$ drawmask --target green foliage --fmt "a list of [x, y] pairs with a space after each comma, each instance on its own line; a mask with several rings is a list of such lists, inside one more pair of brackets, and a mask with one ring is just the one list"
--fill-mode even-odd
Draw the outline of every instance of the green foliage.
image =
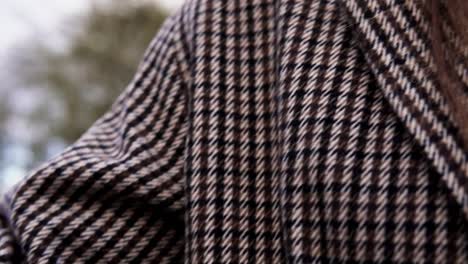
[[36, 41], [31, 41], [21, 48], [17, 73], [30, 88], [40, 90], [41, 97], [37, 107], [26, 117], [30, 123], [37, 131], [45, 131], [32, 145], [38, 160], [42, 160], [49, 139], [53, 137], [61, 139], [67, 144], [74, 141], [100, 116], [109, 108], [111, 104], [131, 80], [140, 59], [144, 51], [167, 15], [153, 4], [146, 2], [137, 4], [131, 1], [113, 1], [111, 5], [94, 5], [88, 13], [64, 24], [64, 34], [68, 48], [61, 51], [42, 45]]

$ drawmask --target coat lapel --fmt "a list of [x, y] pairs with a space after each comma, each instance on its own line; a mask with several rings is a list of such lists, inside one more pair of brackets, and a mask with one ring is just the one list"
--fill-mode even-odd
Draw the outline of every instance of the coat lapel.
[[453, 122], [450, 117], [447, 105], [438, 89], [432, 62], [429, 35], [429, 22], [419, 1], [406, 1], [384, 0], [376, 1], [354, 0], [345, 0], [343, 5], [352, 25], [355, 29], [358, 44], [364, 53], [383, 93], [397, 115], [423, 149], [432, 164], [441, 175], [446, 185], [468, 216], [468, 154], [463, 148]]

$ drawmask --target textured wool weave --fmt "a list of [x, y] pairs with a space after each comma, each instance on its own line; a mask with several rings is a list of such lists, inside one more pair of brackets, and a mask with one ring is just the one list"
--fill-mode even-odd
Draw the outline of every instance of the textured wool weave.
[[428, 17], [419, 1], [309, 0], [196, 0], [187, 2], [179, 12], [168, 19], [148, 49], [133, 81], [107, 114], [100, 119], [74, 144], [63, 153], [40, 168], [19, 185], [7, 207], [11, 212], [10, 222], [5, 216], [0, 233], [0, 260], [18, 262], [22, 258], [29, 263], [220, 263], [468, 263], [468, 153], [462, 149], [460, 138], [439, 90], [430, 53]]

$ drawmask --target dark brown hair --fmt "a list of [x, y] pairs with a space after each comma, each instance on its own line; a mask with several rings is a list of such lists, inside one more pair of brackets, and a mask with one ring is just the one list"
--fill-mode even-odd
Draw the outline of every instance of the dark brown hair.
[[429, 0], [431, 17], [431, 42], [434, 59], [437, 69], [437, 73], [440, 84], [440, 88], [449, 105], [450, 110], [455, 121], [459, 129], [461, 139], [464, 143], [465, 151], [468, 151], [468, 95], [467, 86], [462, 80], [456, 69], [457, 65], [466, 69], [467, 62], [466, 53], [468, 45], [468, 0]]

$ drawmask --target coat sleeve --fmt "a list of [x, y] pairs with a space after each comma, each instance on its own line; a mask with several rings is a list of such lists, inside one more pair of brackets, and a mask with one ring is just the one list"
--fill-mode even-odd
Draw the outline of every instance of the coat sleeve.
[[0, 204], [0, 263], [20, 263], [24, 262], [23, 255], [20, 247], [14, 235], [10, 220], [11, 211], [9, 206], [8, 206], [11, 200], [11, 191], [5, 194]]
[[185, 140], [187, 132], [187, 117], [188, 57], [183, 39], [184, 18], [182, 10], [166, 21], [146, 52], [134, 79], [108, 112], [95, 123], [77, 142], [33, 173], [18, 186], [9, 205], [13, 230], [7, 231], [5, 222], [1, 221], [1, 231], [0, 258], [8, 259], [15, 254], [11, 237], [16, 237], [27, 263], [113, 263], [117, 261], [125, 263], [153, 263], [179, 262], [183, 256], [184, 208], [184, 188], [183, 184]]
[[5, 212], [5, 211], [2, 207], [1, 212], [2, 210], [0, 217], [0, 263], [10, 262], [13, 258], [13, 254], [15, 254], [15, 249], [16, 243], [10, 229], [9, 229], [7, 216], [8, 216]]

